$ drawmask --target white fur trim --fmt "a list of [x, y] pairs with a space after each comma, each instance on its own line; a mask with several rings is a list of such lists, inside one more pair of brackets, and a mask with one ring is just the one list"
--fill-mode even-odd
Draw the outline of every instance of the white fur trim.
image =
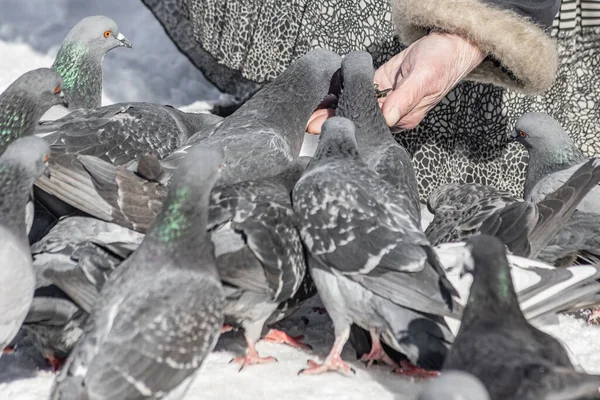
[[474, 42], [482, 50], [500, 62], [504, 69], [489, 59], [484, 60], [466, 79], [486, 83], [491, 83], [510, 88], [529, 95], [541, 94], [551, 86], [555, 78], [558, 62], [555, 42], [536, 24], [512, 11], [494, 7], [477, 0], [391, 0], [393, 20], [402, 43], [408, 45], [426, 35], [429, 29], [433, 28], [463, 36]]

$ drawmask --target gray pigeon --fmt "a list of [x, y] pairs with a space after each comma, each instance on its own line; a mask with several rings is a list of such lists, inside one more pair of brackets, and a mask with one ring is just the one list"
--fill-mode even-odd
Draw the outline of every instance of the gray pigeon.
[[[348, 372], [351, 368], [341, 360], [340, 354], [350, 334], [350, 326], [353, 322], [371, 333], [373, 345], [370, 353], [363, 358], [366, 362], [381, 360], [397, 367], [381, 348], [380, 336], [392, 348], [405, 354], [411, 362], [427, 369], [440, 369], [453, 337], [442, 316], [459, 316], [461, 309], [451, 296], [458, 294], [447, 279], [435, 254], [413, 214], [404, 210], [413, 206], [412, 200], [385, 181], [362, 161], [357, 150], [354, 124], [346, 118], [332, 117], [324, 123], [317, 150], [307, 169], [294, 188], [292, 201], [299, 220], [301, 237], [307, 249], [311, 274], [323, 302], [334, 324], [336, 340], [323, 364], [313, 363], [304, 373], [313, 374], [333, 370]], [[406, 362], [397, 372], [423, 376], [424, 372]]]
[[420, 202], [418, 194], [418, 186], [411, 158], [408, 153], [393, 137], [383, 115], [377, 99], [377, 93], [373, 89], [374, 70], [372, 56], [366, 52], [352, 52], [345, 55], [342, 61], [341, 78], [342, 91], [337, 104], [336, 115], [349, 119], [354, 123], [357, 132], [356, 137], [358, 149], [364, 162], [375, 171], [386, 181], [410, 199], [415, 205], [408, 210], [416, 213], [416, 217], [420, 220]]
[[233, 114], [224, 120], [216, 130], [208, 136], [194, 136], [183, 146], [161, 161], [163, 172], [158, 182], [146, 180], [136, 173], [137, 165], [118, 167], [92, 156], [79, 156], [80, 160], [92, 178], [95, 188], [86, 188], [90, 193], [88, 204], [94, 208], [86, 211], [92, 215], [143, 232], [152, 221], [166, 193], [168, 182], [173, 172], [190, 149], [197, 145], [224, 149], [225, 156], [220, 180], [222, 184], [253, 180], [276, 175], [289, 165], [299, 154], [304, 136], [306, 124], [312, 112], [326, 95], [333, 75], [340, 66], [340, 57], [335, 53], [322, 49], [315, 49], [297, 60], [273, 82], [257, 93]]
[[419, 395], [418, 400], [491, 400], [484, 385], [474, 376], [463, 371], [459, 371], [447, 370], [439, 377], [428, 382]]
[[110, 278], [100, 293], [100, 299], [94, 308], [83, 338], [79, 341], [56, 380], [51, 395], [52, 399], [92, 398], [97, 399], [182, 398], [205, 357], [215, 345], [223, 322], [223, 292], [215, 265], [214, 248], [207, 235], [208, 209], [211, 190], [217, 180], [222, 156], [218, 151], [197, 147], [182, 163], [172, 180], [166, 202], [140, 246]]
[[[535, 202], [540, 201], [563, 184], [578, 168], [589, 160], [583, 154], [556, 120], [544, 113], [527, 113], [520, 117], [509, 137], [523, 145], [529, 153], [529, 160], [524, 192], [524, 199]], [[578, 208], [579, 211], [592, 212], [598, 213], [600, 209], [600, 188], [597, 187], [582, 201]]]
[[48, 109], [55, 105], [67, 103], [63, 89], [63, 82], [60, 76], [53, 70], [46, 68], [41, 68], [27, 72], [22, 75], [9, 86], [0, 96], [0, 155], [11, 142], [21, 137], [32, 135], [36, 126], [43, 115]]
[[[243, 327], [248, 347], [247, 355], [233, 359], [244, 366], [275, 361], [273, 357], [261, 358], [256, 351], [255, 346], [268, 319], [271, 324], [290, 312], [300, 304], [289, 304], [301, 287], [305, 278], [306, 268], [303, 245], [296, 227], [296, 222], [291, 203], [291, 191], [307, 165], [307, 160], [299, 159], [277, 176], [215, 187], [212, 192], [208, 228], [214, 245], [218, 272], [224, 287], [225, 299], [225, 321], [227, 325]], [[267, 337], [283, 337], [288, 344], [303, 348], [308, 347], [296, 342], [282, 332], [271, 331]], [[301, 290], [299, 296], [310, 297]], [[288, 310], [281, 310], [279, 306], [287, 306]]]
[[[595, 158], [584, 164], [562, 185], [539, 202], [535, 203], [519, 200], [508, 193], [478, 184], [463, 184], [453, 183], [436, 189], [429, 198], [428, 206], [434, 214], [434, 218], [427, 228], [426, 234], [431, 242], [435, 245], [448, 242], [461, 241], [477, 233], [485, 233], [498, 237], [516, 255], [535, 259], [565, 225], [581, 201], [592, 190], [596, 188], [600, 179], [600, 163]], [[572, 248], [573, 244], [564, 243]]]
[[[50, 142], [53, 155], [51, 165], [53, 180], [42, 179], [35, 183], [37, 187], [76, 208], [92, 215], [97, 215], [95, 207], [100, 207], [94, 201], [96, 194], [90, 176], [77, 160], [78, 155], [90, 155], [106, 161], [116, 166], [129, 165], [143, 155], [152, 155], [162, 159], [187, 142], [189, 138], [199, 131], [210, 133], [222, 118], [214, 115], [186, 113], [170, 107], [148, 103], [120, 103], [103, 107], [77, 110], [58, 120], [45, 122], [36, 128], [36, 135], [43, 137]], [[60, 216], [64, 213], [60, 204], [56, 205], [50, 198], [37, 196], [43, 205], [54, 214]]]
[[32, 260], [27, 240], [25, 221], [25, 208], [33, 183], [47, 168], [47, 163], [50, 152], [48, 144], [42, 139], [34, 137], [26, 137], [17, 140], [8, 146], [0, 158], [0, 303], [2, 307], [0, 314], [0, 348], [6, 347], [17, 333], [28, 311], [32, 301], [35, 283], [35, 276], [32, 267]]
[[63, 78], [68, 100], [68, 109], [73, 110], [84, 108], [92, 108], [101, 106], [102, 92], [102, 65], [105, 54], [112, 49], [119, 47], [125, 47], [132, 48], [131, 44], [119, 30], [118, 25], [110, 18], [103, 16], [91, 16], [83, 19], [74, 26], [63, 41], [52, 66]]
[[143, 240], [144, 235], [119, 226], [92, 218], [75, 216], [61, 219], [43, 239], [31, 246], [31, 252], [33, 256], [33, 267], [36, 274], [36, 289], [32, 303], [23, 326], [30, 334], [37, 346], [54, 369], [58, 369], [83, 333], [83, 328], [88, 316], [98, 299], [99, 293], [108, 277], [116, 267], [136, 249]]
[[460, 370], [475, 375], [486, 387], [492, 400], [516, 399], [524, 400], [597, 398], [599, 394], [600, 377], [576, 372], [572, 365], [567, 352], [559, 342], [551, 336], [535, 328], [528, 323], [520, 309], [511, 276], [504, 246], [498, 239], [487, 235], [477, 235], [467, 241], [468, 253], [465, 253], [464, 265], [466, 270], [473, 274], [473, 280], [468, 301], [463, 314], [461, 326], [444, 364], [444, 370]]

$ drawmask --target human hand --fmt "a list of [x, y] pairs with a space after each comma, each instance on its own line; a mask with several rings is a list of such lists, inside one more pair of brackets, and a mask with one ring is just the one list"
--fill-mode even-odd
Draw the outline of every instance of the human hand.
[[416, 127], [430, 110], [438, 104], [450, 90], [482, 62], [486, 54], [470, 41], [459, 36], [435, 31], [415, 42], [406, 49], [392, 58], [384, 64], [375, 72], [374, 81], [380, 89], [393, 88], [386, 96], [378, 99], [388, 126], [409, 129]]

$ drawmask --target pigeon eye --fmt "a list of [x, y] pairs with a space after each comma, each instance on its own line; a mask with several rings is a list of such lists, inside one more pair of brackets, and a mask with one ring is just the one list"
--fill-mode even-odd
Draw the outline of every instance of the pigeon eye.
[[43, 159], [44, 163], [48, 162], [49, 158], [50, 155], [48, 154], [46, 154]]
[[110, 30], [106, 30], [103, 35], [105, 38], [109, 38], [111, 36], [111, 32]]
[[59, 93], [61, 89], [60, 86], [56, 86], [54, 90], [54, 94], [58, 94]]
[[527, 133], [523, 131], [519, 131], [519, 135], [524, 138], [527, 137]]

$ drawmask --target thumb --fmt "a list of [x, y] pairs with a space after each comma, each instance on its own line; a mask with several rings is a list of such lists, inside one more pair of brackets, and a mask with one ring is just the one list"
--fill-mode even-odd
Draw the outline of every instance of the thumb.
[[382, 111], [387, 123], [387, 125], [391, 127], [397, 125], [400, 120], [409, 113], [419, 104], [423, 97], [422, 82], [414, 78], [413, 74], [408, 74], [402, 81], [398, 82], [393, 91], [386, 96], [382, 107]]

